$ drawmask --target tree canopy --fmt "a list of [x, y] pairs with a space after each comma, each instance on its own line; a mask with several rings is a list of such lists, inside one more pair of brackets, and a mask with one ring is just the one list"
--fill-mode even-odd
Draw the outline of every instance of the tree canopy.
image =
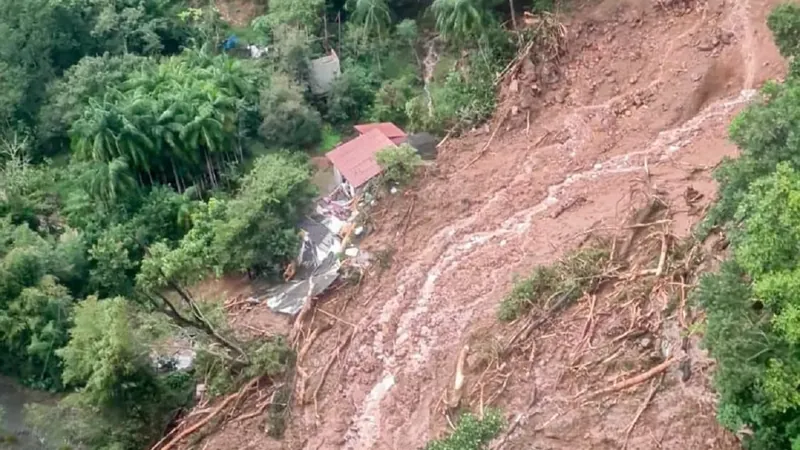
[[[797, 256], [800, 240], [800, 160], [796, 154], [798, 132], [800, 128], [797, 101], [800, 90], [795, 66], [784, 84], [769, 83], [762, 89], [762, 98], [737, 116], [730, 127], [730, 136], [743, 152], [738, 159], [726, 161], [715, 173], [720, 183], [720, 197], [700, 231], [706, 232], [714, 225], [724, 225], [730, 240], [733, 255], [718, 272], [704, 276], [695, 295], [708, 312], [705, 342], [717, 364], [715, 384], [720, 396], [718, 415], [720, 422], [733, 431], [750, 430], [744, 442], [746, 448], [754, 450], [800, 448], [800, 397], [796, 388], [800, 383], [800, 283], [800, 261]], [[784, 56], [796, 56], [800, 36], [800, 9], [793, 5], [784, 5], [776, 8], [767, 21]]]
[[[365, 120], [392, 121], [409, 129], [456, 130], [488, 117], [494, 102], [493, 74], [506, 64], [508, 34], [494, 18], [493, 6], [473, 4], [470, 9], [437, 6], [432, 9], [452, 55], [473, 54], [460, 76], [423, 82], [422, 37], [438, 31], [425, 28], [428, 5], [396, 0], [275, 0], [248, 26], [226, 24], [212, 3], [181, 0], [0, 0], [0, 174], [0, 373], [14, 377], [29, 386], [63, 393], [57, 404], [32, 408], [31, 419], [45, 435], [73, 449], [140, 449], [153, 443], [182, 409], [191, 405], [193, 383], [209, 382], [214, 396], [233, 388], [246, 377], [280, 375], [292, 357], [280, 338], [247, 339], [228, 327], [217, 300], [199, 296], [195, 285], [203, 279], [236, 274], [275, 279], [296, 256], [302, 239], [296, 224], [310, 209], [318, 193], [312, 182], [309, 156], [317, 155], [325, 136], [352, 136], [352, 125]], [[342, 70], [325, 96], [311, 92], [312, 60], [337, 50]], [[187, 342], [196, 356], [191, 368], [178, 370], [155, 351], [166, 341]], [[397, 182], [407, 179], [419, 163], [411, 149], [386, 159]], [[263, 55], [252, 58], [248, 44], [256, 44]], [[492, 35], [503, 45], [486, 45]]]

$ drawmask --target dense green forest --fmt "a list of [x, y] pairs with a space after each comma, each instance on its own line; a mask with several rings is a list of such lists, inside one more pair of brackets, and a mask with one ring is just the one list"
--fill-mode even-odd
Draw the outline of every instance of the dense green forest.
[[718, 204], [712, 210], [701, 230], [705, 234], [712, 226], [723, 225], [730, 243], [731, 255], [718, 272], [702, 278], [696, 297], [707, 310], [705, 342], [717, 364], [715, 383], [720, 397], [718, 416], [722, 424], [743, 437], [746, 448], [754, 450], [800, 449], [800, 300], [800, 152], [800, 64], [800, 5], [786, 4], [775, 8], [767, 20], [780, 52], [791, 61], [790, 72], [783, 84], [770, 83], [763, 87], [761, 99], [736, 117], [730, 128], [730, 136], [742, 151], [739, 158], [727, 161], [715, 172], [721, 188]]
[[[175, 0], [0, 0], [0, 201], [0, 374], [14, 377], [30, 387], [63, 393], [57, 405], [30, 408], [30, 419], [57, 447], [79, 449], [141, 449], [157, 440], [180, 411], [192, 403], [195, 382], [203, 380], [212, 396], [222, 394], [257, 374], [280, 375], [293, 357], [281, 339], [240, 340], [226, 326], [218, 304], [197, 301], [190, 287], [205, 277], [236, 273], [273, 277], [295, 255], [300, 241], [294, 225], [317, 193], [310, 181], [309, 155], [328, 149], [358, 121], [392, 121], [408, 129], [443, 132], [471, 126], [494, 111], [494, 78], [512, 55], [517, 38], [500, 23], [509, 14], [507, 3], [482, 0], [436, 0], [430, 4], [393, 0], [303, 1], [272, 0], [248, 26], [235, 28], [221, 20], [214, 5]], [[153, 343], [172, 337], [191, 340], [197, 353], [192, 371], [179, 371], [154, 362]], [[310, 61], [333, 48], [339, 53], [343, 70], [327, 96], [313, 96], [309, 83]], [[437, 36], [443, 63], [426, 69], [423, 64], [432, 36]], [[270, 47], [266, 57], [251, 59], [243, 47], [248, 44]], [[223, 50], [224, 38], [236, 34], [240, 48]]]

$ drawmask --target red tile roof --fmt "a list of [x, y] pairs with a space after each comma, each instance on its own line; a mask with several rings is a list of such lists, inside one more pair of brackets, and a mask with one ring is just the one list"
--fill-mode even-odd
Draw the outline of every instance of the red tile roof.
[[384, 123], [380, 123], [366, 124], [356, 125], [354, 128], [362, 135], [376, 129], [380, 130], [386, 136], [391, 139], [406, 137], [406, 133], [401, 129], [394, 124], [390, 122], [386, 122]]
[[353, 187], [359, 187], [380, 173], [381, 169], [377, 163], [375, 156], [379, 150], [396, 145], [380, 130], [375, 129], [341, 145], [326, 154], [336, 168]]

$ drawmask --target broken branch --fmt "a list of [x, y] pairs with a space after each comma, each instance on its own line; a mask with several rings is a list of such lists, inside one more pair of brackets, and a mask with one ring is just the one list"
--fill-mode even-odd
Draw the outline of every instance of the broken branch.
[[322, 373], [320, 380], [317, 385], [313, 393], [313, 397], [315, 409], [315, 415], [319, 420], [319, 415], [317, 409], [318, 398], [318, 394], [325, 381], [326, 378], [333, 364], [339, 356], [344, 348], [348, 345], [355, 331], [354, 329], [347, 335], [342, 343], [338, 347], [335, 353], [331, 357], [325, 367]]
[[661, 385], [663, 381], [664, 376], [662, 374], [657, 383], [655, 380], [651, 383], [651, 389], [648, 395], [643, 403], [639, 408], [637, 412], [632, 421], [628, 427], [626, 431], [624, 443], [622, 448], [625, 450], [627, 447], [628, 442], [632, 431], [635, 427], [639, 419], [642, 414], [647, 408], [651, 402], [656, 392]]
[[176, 446], [179, 442], [204, 426], [213, 418], [217, 416], [221, 412], [233, 401], [239, 398], [247, 391], [259, 381], [260, 377], [256, 377], [249, 382], [241, 389], [237, 392], [226, 397], [213, 412], [208, 415], [204, 418], [180, 433], [173, 438], [162, 447], [158, 447], [158, 443], [150, 450], [169, 450]]
[[668, 359], [660, 364], [641, 374], [620, 382], [616, 383], [609, 387], [598, 390], [586, 395], [585, 398], [588, 400], [598, 396], [622, 390], [636, 385], [646, 381], [663, 372], [678, 359], [673, 357]]
[[468, 168], [480, 159], [488, 150], [490, 145], [494, 139], [497, 133], [505, 121], [509, 113], [509, 110], [506, 110], [499, 122], [495, 128], [489, 139], [483, 147], [475, 157], [460, 170], [464, 170]]

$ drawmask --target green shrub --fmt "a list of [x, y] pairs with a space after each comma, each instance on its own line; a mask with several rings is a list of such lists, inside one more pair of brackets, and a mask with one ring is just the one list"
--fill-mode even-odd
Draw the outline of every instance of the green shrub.
[[409, 118], [409, 128], [417, 130], [424, 130], [441, 133], [455, 129], [459, 130], [475, 126], [490, 116], [494, 112], [496, 101], [494, 81], [497, 74], [512, 56], [514, 45], [508, 34], [499, 27], [495, 26], [486, 31], [476, 48], [469, 51], [469, 56], [462, 59], [463, 67], [448, 72], [444, 80], [434, 79], [429, 86], [429, 94], [422, 94], [410, 100], [406, 106], [406, 113]]
[[558, 272], [554, 267], [548, 266], [537, 266], [529, 277], [515, 280], [512, 290], [501, 302], [498, 311], [498, 318], [503, 321], [512, 321], [521, 316], [531, 308], [534, 301], [546, 300], [546, 297], [557, 289], [558, 279]]
[[486, 449], [488, 444], [502, 429], [506, 423], [500, 412], [496, 410], [487, 410], [481, 419], [469, 413], [462, 415], [454, 431], [447, 437], [429, 442], [426, 446], [424, 450], [481, 450]]
[[407, 184], [412, 179], [417, 168], [422, 164], [422, 160], [415, 149], [407, 144], [403, 144], [397, 147], [392, 147], [384, 149], [378, 152], [376, 156], [377, 161], [383, 171], [383, 178], [387, 183], [396, 184]]
[[279, 388], [275, 394], [273, 402], [270, 404], [268, 416], [268, 435], [276, 439], [282, 439], [286, 428], [286, 424], [290, 410], [289, 406], [292, 400], [292, 386], [289, 384], [285, 384]]

